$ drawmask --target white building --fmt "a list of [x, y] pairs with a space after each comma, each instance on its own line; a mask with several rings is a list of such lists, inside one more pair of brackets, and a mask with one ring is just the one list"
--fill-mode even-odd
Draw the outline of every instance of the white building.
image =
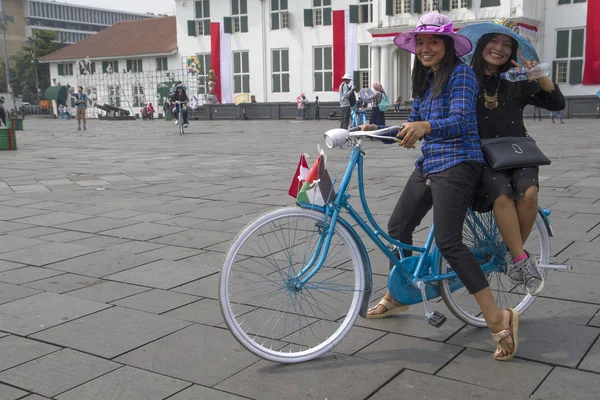
[[58, 40], [70, 44], [74, 43], [98, 32], [105, 28], [122, 21], [135, 20], [150, 18], [155, 16], [145, 13], [135, 13], [91, 7], [82, 6], [60, 2], [44, 0], [23, 0], [26, 24], [25, 29], [25, 37], [31, 37], [34, 30], [52, 30], [58, 32]]
[[[439, 9], [450, 16], [457, 27], [473, 22], [507, 18], [517, 24], [522, 34], [530, 39], [538, 51], [541, 61], [555, 64], [554, 77], [567, 97], [592, 99], [600, 85], [581, 85], [585, 61], [586, 19], [588, 3], [584, 0], [298, 0], [176, 0], [177, 38], [180, 56], [198, 56], [202, 70], [214, 69], [217, 75], [217, 89], [223, 103], [230, 102], [236, 93], [247, 93], [260, 102], [292, 102], [303, 92], [311, 102], [316, 95], [323, 101], [337, 101], [337, 87], [344, 72], [351, 73], [362, 87], [379, 79], [392, 99], [399, 95], [406, 99], [410, 98], [411, 55], [398, 49], [392, 42], [394, 36], [414, 27], [422, 13]], [[576, 106], [570, 110], [576, 114]]]

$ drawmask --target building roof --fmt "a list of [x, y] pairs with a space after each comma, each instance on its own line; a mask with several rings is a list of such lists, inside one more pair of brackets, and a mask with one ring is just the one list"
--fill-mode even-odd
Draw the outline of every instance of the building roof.
[[97, 33], [46, 56], [40, 58], [39, 62], [67, 61], [83, 59], [87, 57], [91, 59], [116, 58], [156, 54], [173, 54], [177, 49], [176, 17], [153, 18], [120, 22], [104, 29]]

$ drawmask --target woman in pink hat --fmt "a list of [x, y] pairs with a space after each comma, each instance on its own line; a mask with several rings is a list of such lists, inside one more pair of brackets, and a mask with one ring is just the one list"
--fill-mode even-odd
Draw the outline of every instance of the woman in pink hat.
[[[478, 137], [476, 107], [479, 84], [473, 70], [461, 61], [460, 57], [470, 52], [472, 45], [468, 38], [454, 33], [451, 22], [444, 14], [430, 13], [422, 16], [415, 29], [397, 36], [394, 41], [397, 46], [416, 55], [412, 73], [413, 107], [407, 122], [397, 136], [402, 139], [399, 145], [407, 149], [414, 148], [417, 141], [423, 140], [422, 155], [416, 162], [416, 168], [407, 182], [388, 223], [389, 236], [411, 245], [413, 232], [432, 207], [436, 245], [469, 292], [474, 296], [482, 311], [492, 335], [499, 344], [493, 358], [507, 360], [513, 357], [517, 349], [518, 313], [512, 309], [502, 310], [498, 308], [479, 263], [462, 240], [463, 225], [468, 207], [472, 204], [474, 194], [480, 181], [484, 163], [484, 159]], [[394, 313], [406, 311], [408, 307], [395, 301], [388, 291], [380, 302], [368, 312], [367, 318], [384, 318]], [[375, 125], [363, 125], [362, 130], [374, 130], [381, 127]]]

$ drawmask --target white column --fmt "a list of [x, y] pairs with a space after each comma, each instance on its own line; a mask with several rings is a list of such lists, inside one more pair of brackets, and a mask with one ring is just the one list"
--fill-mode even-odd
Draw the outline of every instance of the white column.
[[380, 49], [379, 46], [373, 45], [371, 48], [371, 83], [380, 80], [380, 58], [379, 53]]
[[399, 94], [400, 81], [399, 76], [399, 70], [400, 68], [398, 51], [396, 49], [391, 50], [392, 62], [392, 69], [391, 74], [392, 76], [390, 80], [392, 86], [386, 89], [390, 101], [397, 98]]
[[390, 71], [391, 67], [390, 52], [391, 47], [386, 45], [387, 46], [382, 46], [381, 51], [381, 76], [380, 81], [383, 87], [386, 91], [390, 89], [392, 85], [390, 79]]

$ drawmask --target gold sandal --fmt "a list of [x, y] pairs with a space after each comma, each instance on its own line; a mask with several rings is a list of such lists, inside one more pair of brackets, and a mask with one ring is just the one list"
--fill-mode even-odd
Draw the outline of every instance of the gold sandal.
[[[493, 356], [495, 360], [502, 361], [507, 361], [513, 358], [516, 354], [518, 346], [518, 336], [519, 314], [516, 310], [510, 308], [506, 310], [511, 313], [510, 324], [508, 328], [497, 333], [491, 333], [493, 339], [498, 345], [495, 352]], [[512, 336], [513, 344], [513, 348], [511, 353], [501, 357], [496, 355], [503, 352], [503, 350], [499, 343], [502, 339]]]
[[366, 319], [382, 319], [394, 314], [404, 312], [409, 309], [409, 305], [396, 305], [388, 301], [383, 297], [376, 306], [370, 308], [369, 311], [376, 309], [380, 305], [384, 306], [387, 310], [383, 313], [379, 314], [367, 314]]

